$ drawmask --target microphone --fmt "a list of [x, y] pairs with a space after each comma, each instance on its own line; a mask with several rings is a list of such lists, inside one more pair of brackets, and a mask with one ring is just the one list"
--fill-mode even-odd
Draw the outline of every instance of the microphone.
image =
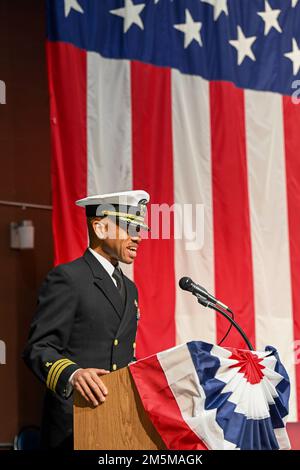
[[223, 303], [221, 302], [212, 295], [208, 293], [208, 291], [203, 287], [198, 284], [194, 283], [191, 278], [187, 277], [182, 277], [179, 282], [179, 285], [181, 289], [191, 292], [193, 295], [202, 297], [203, 298], [207, 301], [212, 303], [212, 304], [221, 306], [224, 309], [231, 312], [230, 308]]
[[[218, 345], [222, 343], [228, 335], [232, 326], [236, 327], [235, 328], [243, 338], [247, 345], [249, 350], [253, 351], [254, 349], [251, 343], [242, 329], [236, 322], [234, 319], [234, 315], [231, 309], [213, 296], [207, 292], [205, 288], [193, 282], [191, 278], [187, 277], [182, 277], [179, 282], [180, 288], [190, 292], [197, 297], [198, 303], [206, 307], [212, 308], [224, 316], [230, 323], [230, 327], [226, 334]], [[231, 316], [226, 313], [225, 310], [230, 311]]]

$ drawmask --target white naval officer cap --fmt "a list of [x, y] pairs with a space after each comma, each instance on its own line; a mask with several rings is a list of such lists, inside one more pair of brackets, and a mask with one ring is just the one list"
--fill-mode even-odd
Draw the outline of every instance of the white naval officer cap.
[[97, 195], [93, 195], [76, 201], [76, 204], [81, 207], [85, 207], [87, 217], [102, 217], [107, 216], [116, 220], [117, 223], [129, 225], [149, 230], [149, 227], [145, 224], [146, 210], [147, 203], [149, 202], [150, 198], [149, 194], [143, 190], [131, 190], [133, 191], [128, 191]]

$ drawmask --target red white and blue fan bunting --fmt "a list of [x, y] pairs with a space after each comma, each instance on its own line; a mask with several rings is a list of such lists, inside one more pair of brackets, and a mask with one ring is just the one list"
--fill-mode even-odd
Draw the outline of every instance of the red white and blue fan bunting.
[[276, 350], [269, 346], [262, 352], [225, 348], [199, 341], [192, 341], [136, 362], [130, 365], [130, 370], [145, 408], [168, 449], [210, 449], [215, 450], [230, 449], [257, 450], [280, 449], [290, 449], [290, 444], [285, 425], [287, 416], [290, 390], [289, 379]]

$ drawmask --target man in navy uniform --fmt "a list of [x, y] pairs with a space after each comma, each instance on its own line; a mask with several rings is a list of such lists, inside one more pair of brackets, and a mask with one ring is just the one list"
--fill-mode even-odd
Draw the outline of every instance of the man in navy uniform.
[[25, 362], [36, 375], [47, 387], [44, 404], [42, 427], [42, 448], [73, 448], [73, 410], [72, 389], [77, 390], [92, 407], [104, 402], [108, 391], [101, 379], [102, 375], [126, 366], [134, 360], [137, 323], [139, 317], [138, 294], [135, 284], [123, 274], [119, 266], [119, 262], [130, 264], [134, 261], [141, 239], [140, 230], [149, 228], [145, 225], [146, 206], [150, 196], [144, 191], [129, 191], [90, 197], [75, 202], [80, 206], [85, 207], [89, 237], [89, 247], [81, 257], [71, 262], [57, 266], [47, 276], [40, 290], [37, 310], [32, 322], [28, 340], [23, 355]]

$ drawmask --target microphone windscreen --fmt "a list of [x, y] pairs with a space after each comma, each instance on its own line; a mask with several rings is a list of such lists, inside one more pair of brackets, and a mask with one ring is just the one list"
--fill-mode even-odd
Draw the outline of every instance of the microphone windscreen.
[[192, 281], [191, 278], [187, 277], [182, 277], [179, 281], [179, 285], [181, 289], [189, 291], [191, 290]]

